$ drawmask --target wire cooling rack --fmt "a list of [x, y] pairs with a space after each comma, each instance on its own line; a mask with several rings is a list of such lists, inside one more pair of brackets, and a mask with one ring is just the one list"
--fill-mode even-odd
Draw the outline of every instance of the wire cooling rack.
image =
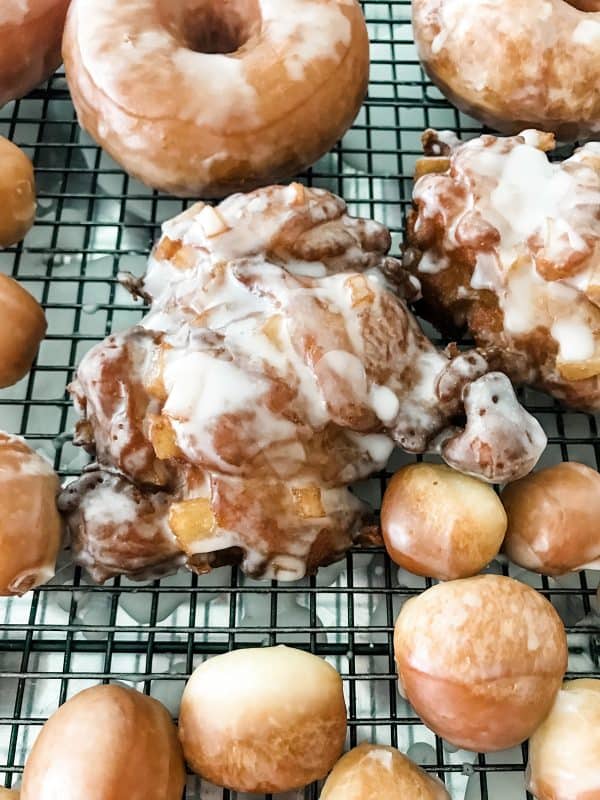
[[[185, 572], [161, 581], [138, 585], [121, 578], [93, 587], [64, 552], [55, 580], [21, 599], [0, 601], [0, 785], [17, 786], [27, 753], [45, 719], [68, 697], [89, 685], [119, 680], [160, 698], [175, 716], [185, 679], [203, 659], [234, 648], [262, 643], [293, 643], [329, 659], [343, 675], [349, 712], [349, 747], [364, 739], [397, 746], [444, 780], [454, 800], [524, 800], [525, 746], [486, 757], [448, 746], [424, 727], [397, 692], [392, 646], [393, 625], [401, 603], [430, 583], [398, 569], [379, 550], [350, 552], [342, 561], [297, 584], [258, 583], [245, 578], [236, 568], [223, 568], [202, 579]], [[0, 111], [0, 132], [24, 148], [34, 161], [39, 195], [39, 218], [24, 244], [0, 253], [0, 270], [19, 279], [43, 304], [50, 327], [33, 372], [16, 386], [0, 393], [0, 427], [25, 436], [30, 444], [50, 457], [63, 478], [77, 475], [87, 459], [72, 443], [74, 414], [65, 388], [84, 352], [110, 332], [133, 324], [142, 312], [117, 282], [118, 270], [142, 274], [150, 246], [162, 221], [181, 211], [185, 203], [153, 192], [128, 177], [78, 129], [63, 73], [59, 71], [46, 86]], [[407, 0], [363, 2], [372, 41], [372, 68], [369, 96], [355, 125], [340, 144], [300, 180], [329, 189], [345, 197], [352, 213], [375, 218], [390, 226], [397, 253], [422, 129], [428, 126], [450, 128], [467, 137], [479, 133], [478, 125], [451, 108], [426, 80], [417, 62], [410, 26], [410, 6]], [[488, 569], [525, 580], [552, 600], [568, 628], [570, 676], [600, 676], [600, 617], [594, 612], [598, 573], [583, 573], [558, 580], [542, 578], [496, 559]], [[572, 459], [598, 468], [600, 451], [597, 418], [563, 411], [548, 397], [527, 390], [522, 399], [542, 422], [550, 438], [543, 465]], [[190, 775], [186, 800], [231, 800], [244, 796], [206, 785]], [[389, 471], [359, 485], [356, 491], [378, 506]], [[317, 799], [318, 786], [285, 795], [285, 800]], [[413, 459], [395, 452], [389, 470]]]

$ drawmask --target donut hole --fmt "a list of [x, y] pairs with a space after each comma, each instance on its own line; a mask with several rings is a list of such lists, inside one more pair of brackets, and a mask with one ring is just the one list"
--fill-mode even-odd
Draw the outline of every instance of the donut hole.
[[208, 54], [230, 54], [240, 50], [260, 27], [261, 17], [258, 0], [180, 0], [176, 3], [171, 0], [158, 0], [158, 10], [162, 23], [183, 47], [191, 51]]

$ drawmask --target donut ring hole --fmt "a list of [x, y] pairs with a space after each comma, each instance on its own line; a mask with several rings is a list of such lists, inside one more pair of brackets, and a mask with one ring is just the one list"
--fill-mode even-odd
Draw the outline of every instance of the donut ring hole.
[[587, 12], [600, 12], [600, 0], [564, 0], [567, 4], [571, 6], [580, 11]]
[[241, 49], [261, 27], [261, 14], [258, 0], [174, 0], [157, 0], [159, 15], [164, 26], [175, 39], [184, 47], [192, 51], [207, 54], [232, 54]]

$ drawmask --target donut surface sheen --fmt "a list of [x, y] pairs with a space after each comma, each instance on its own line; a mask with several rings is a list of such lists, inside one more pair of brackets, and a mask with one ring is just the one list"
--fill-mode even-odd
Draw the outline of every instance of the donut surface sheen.
[[22, 97], [49, 77], [61, 63], [61, 41], [69, 0], [1, 0], [0, 5], [0, 95], [0, 107], [12, 100]]
[[126, 171], [152, 187], [180, 195], [221, 196], [293, 175], [313, 163], [334, 145], [355, 119], [366, 92], [369, 64], [369, 42], [363, 15], [357, 0], [239, 0], [223, 3], [212, 0], [127, 0], [74, 0], [68, 18], [63, 49], [68, 82], [81, 125]]

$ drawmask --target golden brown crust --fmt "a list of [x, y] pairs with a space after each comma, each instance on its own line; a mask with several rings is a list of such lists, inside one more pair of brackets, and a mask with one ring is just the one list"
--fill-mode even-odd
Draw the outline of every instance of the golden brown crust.
[[387, 552], [395, 563], [415, 574], [445, 580], [469, 577], [481, 571], [498, 553], [506, 530], [506, 515], [496, 494], [490, 486], [441, 465], [422, 463], [405, 466], [395, 474], [387, 486], [381, 509], [381, 524]]
[[185, 782], [184, 763], [175, 727], [166, 709], [156, 700], [127, 687], [116, 685], [103, 685], [87, 689], [73, 697], [51, 716], [44, 726], [27, 760], [23, 776], [21, 800], [51, 800], [58, 793], [66, 800], [80, 800], [84, 797], [94, 800], [123, 800], [180, 800]]
[[0, 137], [0, 247], [8, 247], [22, 240], [33, 224], [36, 210], [36, 197], [33, 168], [32, 164], [23, 151], [7, 139]]
[[179, 731], [186, 759], [194, 771], [211, 782], [240, 792], [261, 793], [283, 792], [302, 787], [325, 776], [341, 754], [346, 736], [346, 710], [341, 679], [338, 673], [322, 659], [296, 649], [280, 646], [231, 652], [203, 663], [190, 678], [183, 695], [179, 721]]
[[27, 374], [31, 367], [46, 331], [47, 325], [44, 313], [38, 302], [17, 282], [7, 276], [0, 274], [0, 388], [11, 386]]
[[600, 62], [598, 47], [600, 31], [600, 8], [592, 1], [536, 0], [525, 5], [519, 0], [505, 0], [500, 3], [472, 3], [462, 0], [415, 0], [412, 6], [414, 35], [422, 63], [431, 78], [454, 105], [494, 129], [511, 134], [531, 127], [553, 132], [562, 140], [597, 138], [600, 133], [600, 100], [595, 88]]
[[[490, 752], [508, 749], [524, 741], [535, 729], [548, 713], [562, 680], [562, 675], [521, 676], [517, 681], [513, 678], [502, 678], [474, 686], [468, 686], [428, 675], [407, 666], [402, 669], [401, 676], [404, 689], [408, 698], [421, 718], [436, 734], [457, 746], [477, 752]], [[455, 714], [462, 718], [459, 723], [451, 717]]]
[[396, 622], [394, 645], [401, 686], [418, 714], [436, 733], [456, 745], [472, 750], [485, 752], [505, 749], [517, 745], [529, 736], [546, 716], [559, 689], [567, 664], [567, 643], [563, 625], [552, 605], [537, 592], [524, 584], [502, 576], [486, 575], [438, 585], [406, 603]]
[[21, 97], [51, 76], [61, 62], [61, 42], [65, 19], [70, 0], [25, 0], [25, 4], [17, 0], [4, 0], [0, 14], [0, 40], [2, 44], [0, 51], [0, 107], [10, 101]]
[[0, 595], [20, 595], [48, 581], [53, 575], [62, 534], [62, 523], [56, 507], [56, 499], [59, 489], [59, 480], [52, 467], [20, 438], [0, 432]]
[[597, 471], [582, 464], [569, 462], [557, 465], [535, 473], [508, 486], [502, 491], [502, 499], [508, 515], [508, 527], [503, 549], [513, 562], [528, 569], [548, 575], [558, 575], [586, 568], [594, 569], [600, 567], [600, 476]]
[[[204, 3], [202, 13], [212, 12], [211, 24], [220, 36], [236, 8], [248, 24], [249, 41], [229, 56], [191, 51], [178, 25], [168, 25], [160, 12], [168, 5], [154, 0], [124, 4], [116, 2], [109, 11], [103, 12], [104, 1], [93, 4], [74, 0], [67, 20], [63, 49], [67, 78], [80, 123], [128, 172], [148, 184], [179, 195], [220, 197], [236, 191], [245, 191], [298, 173], [330, 149], [352, 123], [366, 94], [369, 64], [369, 48], [366, 26], [358, 3], [338, 0], [320, 0], [312, 22], [321, 35], [293, 32], [294, 17], [304, 22], [309, 8], [291, 7], [283, 14], [279, 5], [276, 24], [260, 21], [273, 4], [262, 2]], [[124, 36], [133, 42], [153, 39], [157, 48], [147, 59], [127, 61], [131, 55], [118, 44]], [[113, 19], [103, 45], [96, 51], [95, 42], [107, 25], [103, 15], [90, 35], [82, 29], [81, 17], [103, 13]], [[280, 42], [273, 31], [290, 27], [289, 39]], [[120, 67], [116, 77], [106, 69], [107, 61]], [[203, 40], [202, 16], [196, 23]], [[153, 86], [151, 94], [141, 87]], [[321, 40], [329, 36], [327, 47]]]
[[407, 757], [394, 748], [364, 743], [346, 753], [337, 763], [327, 779], [320, 796], [320, 800], [408, 800], [449, 800], [449, 796], [441, 782], [435, 777], [428, 775]]

